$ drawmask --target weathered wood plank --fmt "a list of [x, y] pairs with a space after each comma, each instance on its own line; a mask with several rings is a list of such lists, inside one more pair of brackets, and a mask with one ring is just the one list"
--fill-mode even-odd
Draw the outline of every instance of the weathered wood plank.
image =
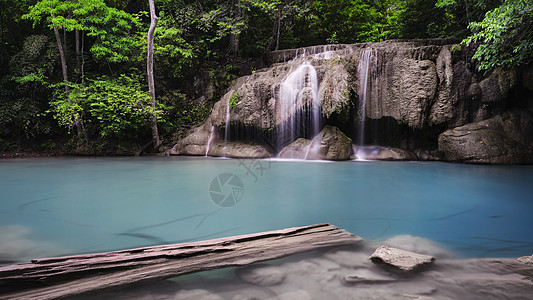
[[158, 246], [103, 253], [31, 260], [31, 264], [14, 265], [0, 268], [0, 299], [49, 299], [68, 296], [155, 279], [163, 279], [194, 272], [232, 266], [241, 266], [260, 261], [272, 259], [325, 247], [350, 244], [361, 242], [361, 238], [330, 224], [319, 224], [309, 226], [297, 227], [274, 231], [190, 243]]

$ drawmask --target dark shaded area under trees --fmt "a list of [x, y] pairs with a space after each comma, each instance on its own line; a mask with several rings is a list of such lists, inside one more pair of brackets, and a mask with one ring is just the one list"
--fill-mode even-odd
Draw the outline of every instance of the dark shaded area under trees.
[[154, 0], [158, 19], [154, 40], [154, 74], [156, 102], [155, 107], [149, 94], [146, 70], [147, 34], [150, 25], [149, 2], [144, 0], [0, 0], [0, 151], [8, 156], [18, 152], [40, 153], [119, 154], [134, 154], [140, 149], [151, 150], [153, 115], [157, 116], [157, 124], [162, 143], [168, 145], [191, 127], [202, 122], [226, 88], [239, 76], [251, 73], [262, 66], [261, 57], [269, 51], [330, 43], [376, 42], [390, 39], [455, 38], [481, 45], [475, 55], [481, 70], [488, 70], [497, 66], [514, 67], [530, 63], [533, 53], [533, 5], [531, 0], [345, 0], [338, 1], [284, 0]]

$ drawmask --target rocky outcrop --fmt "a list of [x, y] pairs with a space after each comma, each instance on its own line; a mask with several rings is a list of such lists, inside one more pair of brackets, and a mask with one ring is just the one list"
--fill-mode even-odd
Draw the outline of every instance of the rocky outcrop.
[[305, 159], [314, 160], [348, 160], [352, 154], [352, 140], [348, 137], [336, 127], [332, 126], [325, 126], [321, 132], [312, 140], [308, 147], [309, 147]]
[[186, 155], [197, 156], [206, 155], [207, 146], [210, 136], [210, 132], [204, 129], [205, 128], [205, 124], [197, 128], [196, 128], [191, 132], [186, 137], [182, 139], [176, 144], [167, 152], [171, 155]]
[[384, 263], [399, 269], [403, 271], [412, 271], [421, 267], [431, 263], [436, 259], [430, 256], [419, 254], [395, 248], [385, 246], [381, 246], [369, 257], [375, 262]]
[[219, 157], [242, 158], [269, 158], [274, 156], [273, 151], [267, 147], [262, 145], [250, 143], [238, 142], [221, 142], [213, 145], [209, 150], [207, 154], [209, 156]]
[[395, 148], [375, 146], [353, 146], [354, 152], [354, 159], [371, 160], [416, 160], [419, 158], [415, 154], [406, 150]]
[[305, 159], [305, 157], [309, 149], [309, 145], [311, 144], [311, 140], [302, 138], [298, 138], [297, 140], [290, 144], [285, 147], [278, 155], [279, 158], [290, 159]]
[[348, 160], [352, 154], [352, 140], [336, 127], [332, 126], [325, 126], [319, 134], [312, 140], [301, 138], [298, 139], [284, 148], [278, 155], [280, 158], [295, 159], [322, 160]]
[[525, 256], [517, 258], [517, 261], [521, 263], [529, 265], [533, 265], [533, 255], [531, 256]]
[[[330, 124], [343, 129], [345, 134], [364, 142], [365, 123], [387, 124], [395, 128], [395, 133], [383, 138], [375, 129], [370, 129], [378, 138], [389, 139], [371, 143], [388, 146], [366, 159], [397, 160], [439, 160], [443, 156], [435, 152], [439, 134], [448, 129], [458, 127], [455, 132], [471, 131], [468, 124], [485, 120], [514, 106], [533, 107], [533, 98], [526, 95], [522, 103], [512, 103], [511, 98], [517, 95], [516, 89], [530, 90], [533, 85], [533, 67], [525, 68], [522, 74], [515, 70], [496, 69], [486, 75], [477, 72], [475, 63], [470, 59], [475, 49], [449, 40], [399, 40], [376, 43], [319, 46], [270, 52], [264, 59], [269, 66], [237, 80], [214, 106], [207, 121], [177, 143], [169, 153], [175, 155], [204, 155], [211, 152], [215, 155], [225, 155], [228, 149], [222, 150], [220, 145], [212, 152], [207, 146], [214, 128], [216, 133], [227, 131], [235, 133], [231, 137], [217, 136], [215, 140], [241, 141], [250, 139], [240, 137], [238, 128], [251, 128], [259, 132], [270, 132], [265, 143], [275, 149], [265, 149], [273, 155], [289, 144], [279, 155], [285, 158], [304, 158], [303, 153], [317, 145], [307, 148], [307, 143], [297, 138], [313, 138], [320, 129], [317, 124]], [[514, 146], [493, 146], [485, 148], [472, 144], [460, 155], [461, 149], [454, 149], [456, 142], [465, 145], [467, 138], [447, 133], [442, 136], [442, 150], [446, 160], [489, 163], [530, 163], [522, 151], [511, 151]], [[500, 134], [485, 134], [489, 140], [480, 144], [500, 144], [510, 139]], [[340, 148], [331, 151], [339, 151], [332, 159], [346, 159]], [[406, 138], [414, 130], [420, 142]], [[248, 152], [238, 150], [234, 157], [246, 156]], [[317, 159], [328, 155], [310, 153]], [[426, 146], [415, 155], [412, 151]], [[520, 146], [530, 147], [519, 141]], [[497, 154], [508, 150], [509, 154]], [[360, 68], [366, 64], [368, 68]]]
[[439, 149], [445, 156], [447, 161], [474, 163], [508, 164], [533, 163], [533, 114], [526, 111], [514, 111], [507, 112], [487, 120], [469, 124], [443, 132], [439, 137]]

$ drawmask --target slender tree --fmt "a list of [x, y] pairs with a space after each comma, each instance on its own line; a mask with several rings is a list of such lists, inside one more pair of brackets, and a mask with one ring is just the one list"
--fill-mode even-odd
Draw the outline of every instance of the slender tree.
[[153, 146], [155, 150], [160, 146], [161, 142], [159, 138], [158, 128], [157, 124], [156, 107], [155, 87], [154, 83], [153, 66], [153, 46], [155, 29], [157, 24], [158, 19], [155, 11], [155, 7], [154, 0], [149, 0], [150, 16], [150, 26], [148, 32], [147, 38], [148, 42], [147, 49], [147, 73], [149, 89], [149, 93], [152, 100], [152, 123], [151, 121]]

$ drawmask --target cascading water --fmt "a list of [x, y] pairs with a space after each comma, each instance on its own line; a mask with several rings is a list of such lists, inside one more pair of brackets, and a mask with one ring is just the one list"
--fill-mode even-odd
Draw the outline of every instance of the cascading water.
[[229, 141], [230, 135], [230, 114], [231, 102], [229, 98], [228, 101], [226, 112], [225, 129], [225, 142]]
[[358, 66], [358, 70], [360, 82], [359, 93], [359, 109], [358, 107], [359, 115], [359, 126], [358, 145], [360, 146], [364, 145], [365, 131], [366, 107], [366, 102], [371, 68], [375, 63], [376, 50], [371, 48], [367, 48], [362, 51]]
[[206, 147], [205, 157], [206, 156], [207, 158], [209, 150], [211, 148], [213, 141], [214, 137], [215, 127], [216, 126], [212, 125], [210, 131], [210, 133]]
[[315, 136], [320, 131], [320, 110], [319, 87], [318, 76], [316, 70], [310, 62], [304, 62], [280, 84], [279, 94], [277, 98], [278, 108], [278, 115], [280, 119], [280, 124], [278, 127], [278, 147], [287, 141], [293, 141], [297, 136], [298, 127], [302, 126], [304, 121], [297, 116], [297, 111], [302, 109], [310, 111], [310, 135]]

